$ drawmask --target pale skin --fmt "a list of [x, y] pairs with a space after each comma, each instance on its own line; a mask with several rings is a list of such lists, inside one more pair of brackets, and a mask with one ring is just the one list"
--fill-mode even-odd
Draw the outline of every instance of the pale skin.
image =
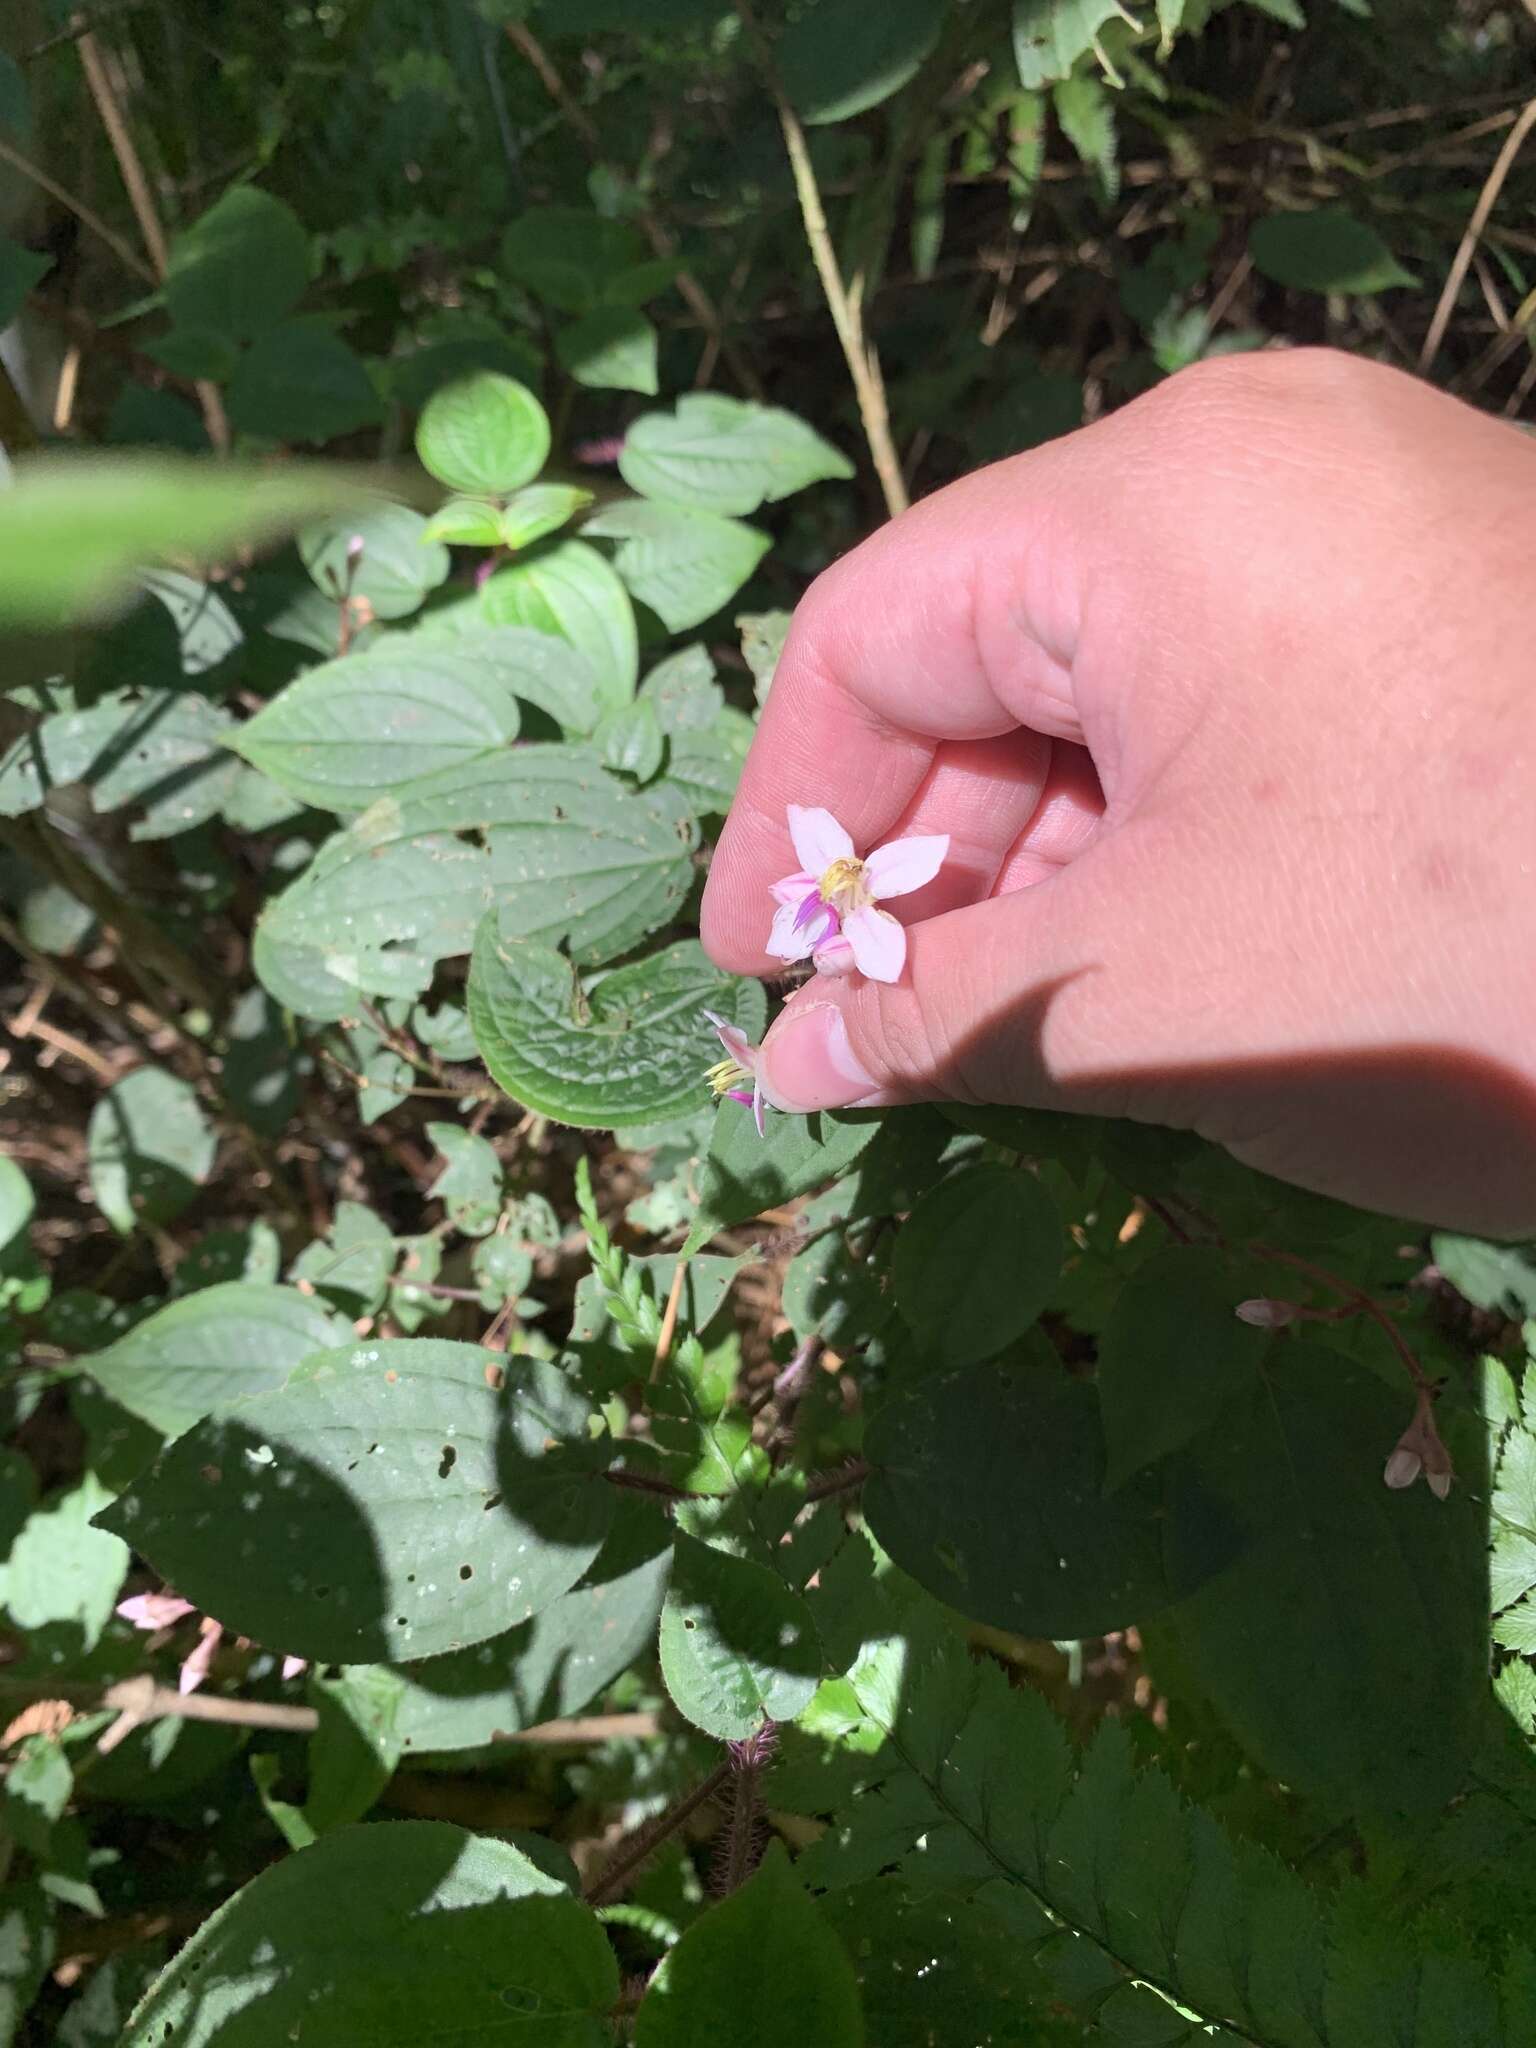
[[793, 866], [785, 806], [824, 805], [864, 850], [903, 834], [950, 834], [951, 853], [936, 881], [888, 906], [909, 928], [908, 960], [897, 984], [819, 977], [794, 997], [766, 1037], [761, 1070], [768, 1099], [795, 1109], [950, 1098], [1110, 1114], [1195, 1129], [1261, 1170], [1370, 1208], [1488, 1235], [1536, 1235], [1536, 439], [1384, 368], [1318, 350], [1228, 358], [1188, 371], [1094, 427], [977, 473], [922, 502], [820, 576], [800, 606], [704, 896], [704, 944], [723, 967], [769, 975], [770, 884]]

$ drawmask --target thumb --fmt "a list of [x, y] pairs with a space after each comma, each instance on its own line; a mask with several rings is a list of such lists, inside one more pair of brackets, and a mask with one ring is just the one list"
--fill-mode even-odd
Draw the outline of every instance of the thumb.
[[765, 1094], [776, 1107], [795, 1112], [945, 1099], [1098, 1110], [1124, 1096], [1119, 1057], [1132, 1058], [1145, 1001], [1145, 983], [1132, 1003], [1126, 951], [1143, 952], [1151, 920], [1134, 892], [1108, 888], [1102, 875], [1118, 865], [1092, 853], [1033, 887], [950, 912], [909, 928], [906, 966], [896, 984], [820, 975], [793, 996], [764, 1039], [759, 1066]]

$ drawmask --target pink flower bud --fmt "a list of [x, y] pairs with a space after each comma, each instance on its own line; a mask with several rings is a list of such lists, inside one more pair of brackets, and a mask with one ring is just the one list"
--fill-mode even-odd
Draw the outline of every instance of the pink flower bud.
[[818, 973], [836, 978], [847, 976], [855, 971], [856, 964], [852, 943], [838, 932], [816, 948], [813, 957], [813, 966]]
[[1394, 1450], [1387, 1461], [1383, 1475], [1385, 1484], [1396, 1491], [1410, 1487], [1418, 1477], [1422, 1468], [1422, 1461], [1416, 1452], [1400, 1443]]
[[1274, 1330], [1286, 1327], [1297, 1319], [1301, 1312], [1297, 1304], [1278, 1299], [1261, 1297], [1245, 1300], [1236, 1306], [1234, 1313], [1238, 1319], [1253, 1327]]

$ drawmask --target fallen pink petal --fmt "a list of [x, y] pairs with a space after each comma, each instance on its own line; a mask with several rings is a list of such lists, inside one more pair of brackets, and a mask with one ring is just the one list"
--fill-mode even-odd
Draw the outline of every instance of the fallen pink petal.
[[879, 901], [917, 891], [936, 876], [949, 850], [949, 835], [916, 835], [886, 843], [860, 859], [846, 830], [827, 809], [789, 805], [786, 821], [800, 868], [769, 886], [777, 908], [765, 950], [786, 962], [810, 958], [818, 971], [840, 976], [856, 969], [870, 979], [889, 983], [898, 981], [906, 961], [906, 929], [889, 913], [877, 908]]

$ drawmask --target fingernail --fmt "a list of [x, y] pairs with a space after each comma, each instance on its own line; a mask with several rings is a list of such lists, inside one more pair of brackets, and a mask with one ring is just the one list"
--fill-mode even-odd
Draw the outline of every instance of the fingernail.
[[832, 1003], [818, 1003], [789, 1009], [769, 1032], [762, 1047], [761, 1071], [766, 1097], [777, 1107], [797, 1114], [848, 1106], [872, 1094], [878, 1086], [854, 1055], [840, 1010]]

